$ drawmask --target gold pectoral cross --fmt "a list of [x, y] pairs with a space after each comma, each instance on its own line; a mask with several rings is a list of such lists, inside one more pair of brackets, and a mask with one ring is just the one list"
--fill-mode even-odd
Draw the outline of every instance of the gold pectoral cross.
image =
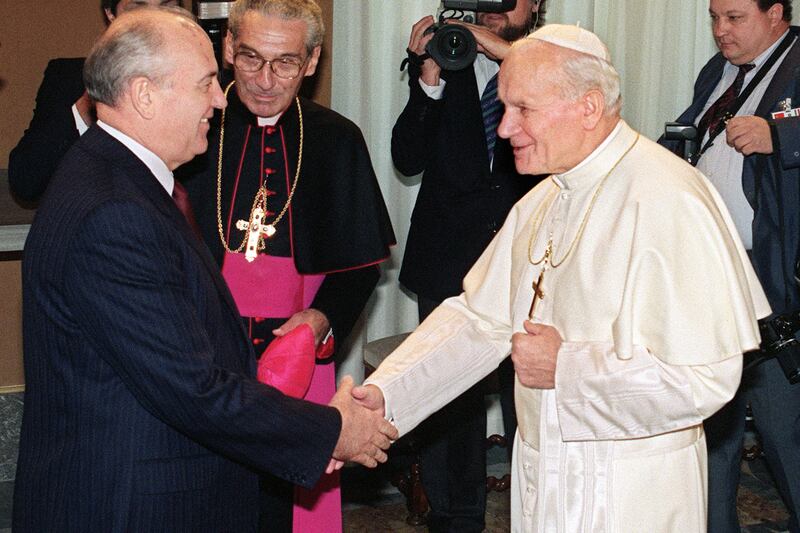
[[248, 262], [253, 262], [256, 258], [258, 253], [260, 240], [262, 236], [271, 237], [276, 232], [275, 227], [271, 224], [263, 224], [262, 221], [265, 214], [264, 210], [260, 207], [256, 207], [252, 213], [251, 221], [241, 220], [237, 221], [236, 225], [237, 229], [249, 232], [246, 247], [245, 257]]
[[537, 304], [539, 300], [544, 298], [544, 293], [541, 287], [543, 283], [546, 268], [542, 268], [539, 275], [537, 280], [532, 283], [532, 288], [534, 293], [532, 301], [529, 312], [529, 319], [533, 319], [535, 309]]
[[542, 268], [536, 281], [532, 282], [533, 296], [531, 305], [529, 311], [529, 319], [533, 319], [536, 306], [539, 300], [544, 299], [545, 295], [543, 291], [543, 286], [544, 276], [550, 261], [552, 250], [552, 239], [550, 239], [547, 245], [541, 261]]

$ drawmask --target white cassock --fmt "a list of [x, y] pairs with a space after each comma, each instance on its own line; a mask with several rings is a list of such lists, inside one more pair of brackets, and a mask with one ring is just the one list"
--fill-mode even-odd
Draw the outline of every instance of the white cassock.
[[[498, 366], [509, 353], [512, 333], [523, 331], [541, 265], [531, 264], [543, 256], [548, 239], [553, 238], [553, 266], [546, 271], [534, 321], [554, 326], [564, 339], [558, 355], [554, 390], [531, 389], [516, 383], [517, 432], [512, 469], [512, 530], [523, 532], [693, 532], [706, 530], [706, 448], [701, 422], [721, 407], [735, 394], [741, 375], [742, 353], [759, 346], [757, 318], [770, 314], [769, 306], [721, 198], [702, 174], [621, 121], [607, 139], [586, 160], [565, 174], [551, 176], [527, 194], [511, 211], [504, 226], [464, 280], [464, 293], [443, 303], [367, 380], [383, 389], [388, 415], [403, 435]], [[570, 246], [570, 257], [559, 265]]]

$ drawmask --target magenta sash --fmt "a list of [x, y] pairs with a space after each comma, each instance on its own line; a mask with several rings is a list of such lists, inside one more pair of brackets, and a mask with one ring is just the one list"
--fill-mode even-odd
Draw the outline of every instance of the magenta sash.
[[287, 318], [300, 311], [309, 307], [325, 276], [321, 275], [303, 275], [298, 272], [291, 257], [281, 257], [259, 254], [253, 262], [248, 262], [243, 254], [226, 252], [222, 268], [222, 273], [230, 289], [242, 317]]

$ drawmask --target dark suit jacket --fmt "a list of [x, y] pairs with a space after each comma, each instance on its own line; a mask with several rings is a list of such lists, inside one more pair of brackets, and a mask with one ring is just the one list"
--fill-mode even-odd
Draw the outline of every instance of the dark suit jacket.
[[85, 91], [82, 75], [84, 58], [63, 58], [51, 60], [46, 68], [43, 81], [37, 93], [35, 110], [30, 125], [17, 145], [9, 154], [9, 182], [11, 191], [19, 198], [28, 201], [37, 201], [44, 192], [62, 157], [79, 136], [71, 110], [72, 105]]
[[510, 209], [539, 179], [529, 176], [520, 176], [515, 169], [512, 151], [508, 141], [498, 137], [495, 148], [493, 168], [490, 172], [479, 94], [473, 68], [442, 73], [447, 83], [441, 100], [430, 100], [419, 85], [419, 67], [410, 66], [409, 71], [410, 97], [393, 129], [391, 143], [393, 162], [398, 171], [407, 176], [424, 172], [413, 213], [400, 276], [401, 283], [413, 292], [434, 300], [441, 300], [461, 292], [463, 277], [502, 225]]
[[14, 531], [253, 531], [257, 525], [257, 470], [266, 471], [308, 488], [315, 483], [329, 460], [342, 424], [337, 410], [292, 399], [254, 380], [255, 359], [231, 297], [205, 245], [195, 236], [167, 193], [138, 157], [95, 125], [67, 152], [41, 204], [26, 243], [23, 264], [24, 332], [26, 391], [14, 501]]
[[[794, 277], [800, 246], [800, 118], [774, 120], [776, 134], [773, 138], [776, 150], [770, 155], [755, 154], [745, 157], [741, 179], [745, 194], [754, 211], [752, 262], [774, 312], [779, 313], [800, 309], [800, 293]], [[754, 114], [772, 122], [771, 112], [780, 110], [779, 102], [791, 97], [793, 107], [800, 107], [800, 41], [796, 41], [779, 67]], [[677, 119], [680, 123], [693, 124], [721, 78], [726, 59], [718, 53], [702, 69], [696, 80], [692, 105]], [[661, 139], [661, 143], [676, 152], [679, 148], [676, 143]], [[800, 28], [792, 27], [791, 32], [796, 35], [800, 32]]]

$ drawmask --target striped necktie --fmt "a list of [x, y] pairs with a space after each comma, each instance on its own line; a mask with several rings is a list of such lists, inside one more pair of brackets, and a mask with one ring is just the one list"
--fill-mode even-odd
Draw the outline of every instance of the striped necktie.
[[489, 162], [491, 162], [493, 158], [497, 135], [496, 130], [503, 113], [503, 106], [497, 96], [498, 85], [497, 82], [497, 74], [495, 74], [488, 82], [481, 98], [481, 107], [487, 145]]
[[745, 76], [756, 65], [750, 64], [745, 64], [738, 66], [739, 70], [733, 83], [726, 90], [709, 108], [698, 123], [698, 139], [702, 140], [707, 130], [712, 139], [724, 129], [728, 117], [726, 117], [731, 107], [734, 103], [742, 89]]

